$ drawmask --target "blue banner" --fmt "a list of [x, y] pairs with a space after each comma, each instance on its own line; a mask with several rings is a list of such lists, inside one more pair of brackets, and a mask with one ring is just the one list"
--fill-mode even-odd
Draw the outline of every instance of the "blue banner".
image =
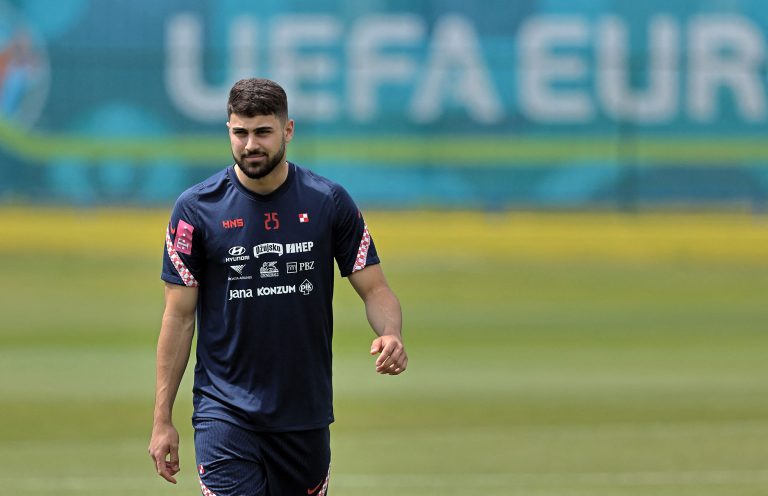
[[90, 0], [0, 0], [0, 197], [7, 202], [36, 201], [83, 204], [124, 203], [166, 203], [187, 186], [232, 162], [225, 129], [227, 92], [235, 80], [256, 76], [274, 78], [288, 90], [290, 116], [296, 120], [296, 138], [289, 148], [289, 158], [345, 183], [362, 204], [381, 207], [436, 206], [504, 208], [511, 206], [585, 206], [607, 204], [629, 209], [644, 203], [763, 203], [768, 185], [768, 99], [765, 68], [768, 7], [758, 0], [734, 2], [678, 0], [629, 2], [575, 0], [395, 1], [221, 1], [109, 2]]

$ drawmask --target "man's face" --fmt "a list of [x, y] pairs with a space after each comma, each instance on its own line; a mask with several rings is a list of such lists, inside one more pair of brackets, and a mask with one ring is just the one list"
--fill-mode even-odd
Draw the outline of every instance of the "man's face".
[[294, 127], [293, 120], [288, 119], [284, 124], [276, 115], [259, 115], [252, 117], [245, 117], [234, 113], [230, 116], [228, 125], [233, 157], [237, 165], [246, 176], [252, 179], [260, 179], [266, 176], [276, 168], [285, 158], [286, 144], [292, 139]]

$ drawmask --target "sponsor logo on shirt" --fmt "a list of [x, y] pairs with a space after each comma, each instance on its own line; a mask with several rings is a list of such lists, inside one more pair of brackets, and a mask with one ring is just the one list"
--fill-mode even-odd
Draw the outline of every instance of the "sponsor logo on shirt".
[[[253, 249], [254, 256], [257, 258], [262, 255], [272, 253], [281, 256], [285, 253], [290, 254], [311, 252], [314, 244], [314, 243], [310, 241], [308, 242], [288, 243], [284, 245], [280, 243], [264, 243], [254, 246]], [[232, 254], [231, 249], [229, 254]]]
[[311, 282], [307, 279], [305, 279], [300, 286], [299, 289], [304, 296], [308, 295], [312, 292], [314, 288]]
[[256, 245], [253, 249], [254, 255], [257, 259], [261, 255], [265, 254], [270, 253], [278, 254], [278, 256], [283, 256], [283, 245], [279, 243], [262, 243], [264, 244]]
[[236, 280], [248, 280], [253, 278], [249, 275], [243, 275], [243, 272], [246, 266], [245, 264], [242, 265], [230, 265], [230, 269], [238, 275], [236, 276], [230, 275], [227, 279], [231, 281]]
[[194, 227], [180, 218], [177, 225], [177, 234], [176, 234], [174, 247], [177, 252], [188, 255], [191, 255], [192, 248]]
[[261, 287], [257, 289], [257, 296], [266, 296], [295, 293], [296, 289], [295, 285], [286, 286]]
[[225, 229], [240, 228], [244, 227], [244, 220], [241, 218], [235, 218], [237, 219], [225, 220], [222, 221], [222, 225]]
[[246, 255], [245, 256], [246, 250], [243, 246], [234, 246], [227, 251], [230, 257], [226, 257], [224, 260], [225, 263], [227, 263], [250, 260], [250, 256]]
[[268, 261], [263, 263], [262, 267], [260, 269], [260, 274], [262, 278], [271, 277], [279, 277], [279, 271], [277, 267], [276, 268], [277, 261]]
[[[258, 296], [265, 296], [280, 295], [293, 294], [297, 292], [296, 285], [282, 285], [280, 286], [266, 286], [257, 288], [255, 295]], [[229, 291], [229, 301], [236, 299], [254, 298], [254, 293], [252, 289], [235, 289]], [[313, 285], [307, 280], [305, 280], [300, 287], [301, 292], [306, 295], [310, 293], [313, 289]]]
[[304, 262], [286, 262], [286, 272], [290, 274], [294, 274], [298, 272], [303, 271], [313, 270], [314, 268], [315, 261], [308, 261]]
[[231, 248], [228, 252], [230, 255], [235, 256], [239, 256], [245, 254], [246, 250], [244, 247], [240, 246], [236, 246]]
[[310, 242], [289, 243], [285, 245], [285, 253], [299, 253], [310, 252], [313, 246], [313, 242], [309, 241]]
[[252, 298], [253, 294], [252, 289], [237, 289], [229, 291], [229, 301], [235, 299]]

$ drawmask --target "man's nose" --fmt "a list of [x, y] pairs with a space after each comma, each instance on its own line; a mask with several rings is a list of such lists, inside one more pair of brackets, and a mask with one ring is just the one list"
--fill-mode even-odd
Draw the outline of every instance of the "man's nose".
[[254, 152], [260, 149], [261, 148], [258, 140], [255, 136], [251, 135], [250, 134], [247, 142], [246, 145], [246, 151], [250, 153]]

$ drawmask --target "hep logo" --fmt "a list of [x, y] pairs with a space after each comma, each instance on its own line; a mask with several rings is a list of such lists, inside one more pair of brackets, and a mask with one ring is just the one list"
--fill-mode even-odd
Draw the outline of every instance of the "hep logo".
[[222, 224], [225, 229], [240, 228], [244, 227], [244, 220], [241, 218], [236, 218], [238, 219], [226, 220], [222, 221]]

